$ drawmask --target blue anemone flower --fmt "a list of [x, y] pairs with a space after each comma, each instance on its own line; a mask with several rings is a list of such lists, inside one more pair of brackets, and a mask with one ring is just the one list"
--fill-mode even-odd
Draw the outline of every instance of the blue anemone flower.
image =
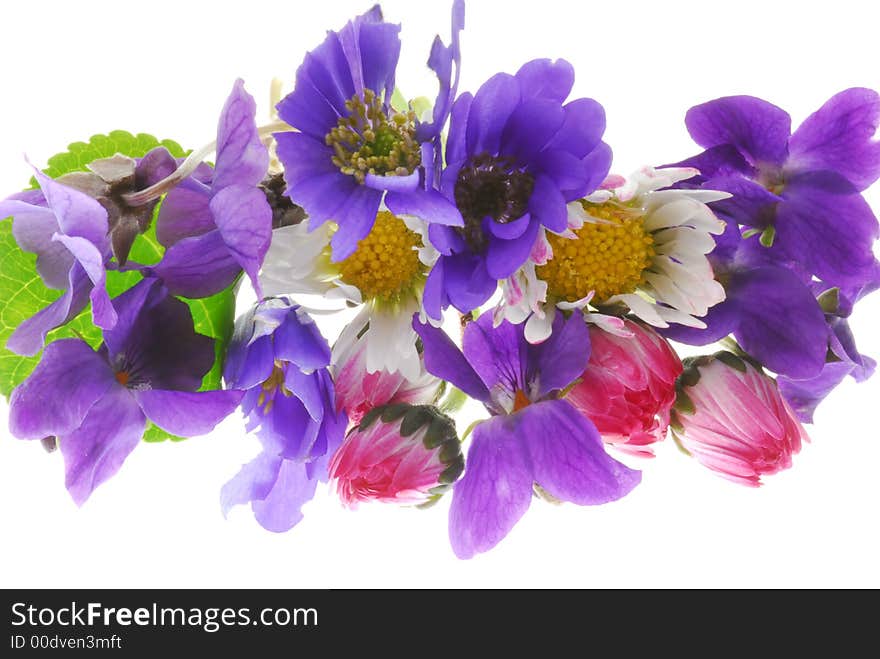
[[605, 178], [611, 165], [611, 149], [601, 141], [606, 126], [603, 106], [588, 97], [565, 102], [574, 84], [574, 69], [567, 61], [542, 59], [528, 62], [514, 75], [498, 73], [486, 82], [475, 95], [461, 94], [452, 109], [445, 167], [439, 183], [442, 194], [454, 203], [464, 219], [463, 228], [433, 225], [428, 236], [441, 255], [426, 284], [425, 305], [430, 316], [439, 319], [442, 309], [451, 304], [464, 313], [484, 303], [495, 291], [498, 280], [506, 279], [527, 261], [543, 228], [560, 234], [567, 229], [567, 204], [593, 192]]

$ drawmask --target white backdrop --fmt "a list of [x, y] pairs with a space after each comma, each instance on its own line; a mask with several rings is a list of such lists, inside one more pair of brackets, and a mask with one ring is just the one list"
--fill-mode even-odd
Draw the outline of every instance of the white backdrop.
[[[6, 430], [6, 404], [0, 401], [0, 587], [249, 587], [578, 586], [582, 587], [725, 586], [879, 586], [880, 435], [876, 425], [880, 377], [861, 386], [847, 381], [820, 409], [808, 444], [789, 471], [768, 479], [766, 487], [754, 491], [718, 479], [665, 443], [653, 461], [628, 461], [645, 469], [642, 485], [623, 501], [592, 509], [537, 502], [500, 547], [467, 563], [454, 559], [446, 537], [447, 500], [427, 512], [372, 504], [350, 514], [322, 487], [299, 526], [283, 536], [264, 532], [243, 507], [224, 520], [219, 511], [219, 487], [256, 452], [256, 440], [243, 434], [239, 416], [227, 419], [212, 435], [177, 444], [141, 445], [118, 474], [78, 510], [64, 490], [61, 455], [47, 455], [37, 443], [16, 441]], [[534, 57], [567, 57], [578, 71], [574, 95], [594, 97], [605, 105], [617, 173], [676, 160], [697, 152], [682, 123], [687, 107], [718, 96], [745, 93], [764, 97], [790, 111], [796, 124], [834, 93], [849, 86], [880, 87], [880, 51], [876, 39], [880, 8], [860, 0], [794, 4], [747, 0], [735, 3], [675, 2], [470, 1], [468, 8], [462, 90], [472, 90], [498, 70], [512, 71]], [[22, 188], [30, 176], [21, 154], [40, 164], [71, 142], [118, 128], [152, 133], [194, 148], [213, 139], [218, 113], [235, 77], [242, 76], [267, 116], [270, 78], [292, 79], [303, 53], [351, 16], [368, 8], [367, 2], [154, 2], [4, 2], [0, 8], [4, 36], [0, 69], [0, 195]], [[436, 88], [424, 64], [434, 32], [448, 38], [449, 2], [387, 1], [386, 18], [404, 24], [399, 84], [408, 96], [433, 95]], [[862, 302], [852, 322], [863, 352], [880, 357], [880, 296]], [[867, 195], [880, 213], [879, 184]], [[343, 319], [322, 323], [333, 338]]]

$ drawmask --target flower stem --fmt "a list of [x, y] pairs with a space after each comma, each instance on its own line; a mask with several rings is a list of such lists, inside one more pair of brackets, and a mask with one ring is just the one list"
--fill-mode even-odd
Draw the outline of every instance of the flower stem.
[[[143, 205], [157, 199], [191, 175], [207, 156], [216, 151], [216, 140], [191, 153], [177, 169], [168, 176], [143, 190], [123, 195], [125, 202], [134, 207]], [[257, 128], [258, 133], [261, 138], [276, 132], [286, 132], [292, 130], [288, 124], [282, 121], [274, 121]]]

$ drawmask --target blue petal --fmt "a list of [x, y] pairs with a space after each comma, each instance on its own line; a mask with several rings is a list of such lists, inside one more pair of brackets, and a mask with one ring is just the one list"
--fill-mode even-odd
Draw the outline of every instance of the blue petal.
[[58, 441], [65, 464], [65, 485], [77, 505], [82, 505], [96, 488], [115, 474], [128, 456], [139, 445], [147, 421], [127, 389], [120, 387], [113, 387], [91, 408], [80, 426], [70, 433], [59, 436]]
[[509, 240], [504, 240], [492, 237], [489, 242], [485, 263], [487, 273], [493, 280], [501, 280], [510, 276], [527, 261], [535, 244], [540, 226], [539, 222], [533, 218], [527, 229], [520, 237]]
[[783, 165], [788, 155], [788, 140], [791, 133], [791, 118], [785, 111], [764, 100], [749, 96], [731, 96], [718, 99], [693, 107], [688, 111], [685, 121], [692, 138], [702, 147], [709, 148], [727, 144], [734, 146], [753, 165]]
[[11, 394], [9, 412], [9, 429], [12, 435], [21, 439], [41, 439], [45, 437], [61, 435], [71, 432], [80, 426], [89, 410], [115, 383], [112, 372], [107, 362], [86, 343], [77, 339], [60, 339], [49, 344], [44, 351], [41, 360], [33, 371]]
[[444, 286], [450, 302], [462, 313], [467, 313], [479, 307], [490, 299], [497, 289], [498, 281], [488, 273], [485, 259], [480, 256], [467, 253], [444, 257]]
[[366, 237], [372, 229], [383, 197], [383, 193], [363, 186], [356, 186], [338, 209], [334, 217], [339, 227], [331, 239], [332, 257], [333, 262], [341, 261], [352, 255], [357, 248], [358, 242]]
[[555, 61], [548, 59], [536, 59], [524, 64], [515, 75], [520, 82], [524, 98], [541, 98], [553, 101], [559, 104], [565, 101], [572, 89], [575, 75], [573, 66], [563, 58]]
[[820, 187], [814, 177], [808, 181], [801, 179], [788, 184], [783, 194], [786, 202], [778, 207], [776, 222], [776, 239], [772, 249], [781, 253], [784, 257], [798, 262], [829, 285], [842, 287], [867, 281], [874, 273], [873, 243], [880, 234], [877, 220], [867, 202], [858, 194], [837, 194], [828, 187], [834, 184], [834, 175], [825, 174], [826, 186]]
[[326, 367], [330, 362], [330, 348], [315, 322], [301, 320], [293, 310], [284, 322], [275, 332], [274, 336], [275, 354], [276, 358], [285, 361], [291, 362], [303, 370], [310, 371]]
[[631, 469], [610, 457], [606, 452], [601, 437], [593, 424], [565, 400], [553, 400], [527, 406], [511, 419], [516, 434], [526, 449], [529, 456], [535, 482], [557, 499], [581, 505], [597, 505], [620, 499], [631, 491], [641, 480], [641, 472]]
[[468, 559], [497, 545], [510, 531], [528, 509], [532, 496], [533, 473], [528, 463], [528, 456], [519, 438], [513, 433], [507, 417], [494, 417], [475, 426], [464, 475], [455, 485], [449, 515], [449, 532], [452, 549], [459, 558]]
[[413, 320], [413, 328], [421, 339], [424, 347], [425, 368], [432, 374], [451, 383], [472, 397], [480, 401], [486, 402], [490, 400], [489, 392], [484, 382], [470, 364], [462, 353], [443, 330], [420, 322], [416, 316]]
[[241, 272], [241, 264], [230, 251], [219, 230], [216, 229], [206, 234], [181, 240], [168, 249], [159, 264], [146, 270], [147, 274], [160, 278], [171, 294], [195, 299], [207, 297], [217, 294], [229, 286]]
[[7, 341], [5, 348], [22, 356], [35, 356], [42, 349], [47, 335], [50, 331], [67, 323], [79, 314], [88, 304], [92, 284], [82, 267], [77, 262], [70, 271], [68, 289], [56, 300], [19, 324]]
[[790, 157], [785, 170], [791, 172], [824, 170], [837, 172], [855, 185], [858, 190], [864, 190], [880, 177], [880, 142], [874, 139], [880, 120], [880, 95], [873, 90], [862, 88], [852, 88], [839, 93], [831, 98], [816, 112], [806, 119], [792, 136], [790, 142]]
[[485, 217], [482, 223], [483, 232], [493, 235], [500, 239], [507, 240], [511, 240], [520, 237], [528, 228], [532, 220], [530, 213], [526, 213], [519, 218], [510, 222], [503, 223], [494, 221], [491, 217]]
[[388, 192], [385, 198], [385, 202], [389, 210], [397, 216], [412, 215], [428, 223], [456, 227], [464, 225], [464, 221], [457, 207], [436, 190], [416, 190], [411, 192]]
[[261, 336], [248, 345], [243, 342], [237, 342], [234, 338], [228, 349], [226, 363], [224, 369], [224, 378], [230, 388], [246, 390], [258, 385], [267, 380], [273, 371], [275, 356], [272, 337], [268, 336]]
[[535, 180], [533, 192], [529, 200], [529, 208], [531, 213], [538, 222], [551, 231], [558, 233], [564, 232], [568, 226], [568, 213], [566, 200], [553, 180], [548, 176], [538, 176]]
[[[722, 144], [708, 149], [700, 154], [682, 161], [668, 165], [668, 167], [689, 167], [699, 170], [699, 175], [687, 180], [686, 184], [695, 185], [701, 185], [706, 179], [716, 177], [745, 176], [753, 178], [757, 175], [757, 170], [745, 160], [743, 156], [735, 146], [728, 144]], [[682, 186], [682, 183], [676, 185]]]
[[568, 201], [572, 201], [577, 199], [596, 190], [606, 178], [610, 169], [613, 157], [611, 148], [605, 142], [600, 142], [582, 161], [584, 169], [587, 174], [587, 179], [582, 189], [574, 192], [569, 191], [566, 196]]
[[723, 191], [730, 193], [732, 197], [712, 203], [711, 208], [721, 218], [736, 224], [744, 224], [751, 227], [764, 228], [774, 223], [777, 205], [782, 199], [757, 183], [740, 176], [710, 178], [701, 186], [706, 189]]
[[507, 119], [501, 136], [500, 151], [506, 156], [514, 156], [521, 164], [528, 164], [542, 150], [561, 129], [566, 117], [565, 112], [559, 104], [553, 101], [539, 98], [529, 98], [518, 105]]
[[853, 364], [848, 362], [832, 362], [824, 365], [822, 372], [818, 376], [807, 379], [794, 379], [782, 376], [777, 379], [779, 390], [791, 406], [800, 421], [813, 424], [815, 412], [818, 406], [853, 370]]
[[735, 298], [740, 318], [735, 334], [742, 348], [774, 372], [798, 378], [806, 378], [816, 376], [824, 365], [827, 348], [827, 329], [823, 313], [812, 294], [795, 275], [781, 268], [762, 267], [737, 275], [728, 290], [728, 297]]
[[304, 517], [300, 508], [314, 497], [318, 479], [308, 477], [308, 465], [285, 459], [280, 465], [277, 478], [265, 498], [253, 500], [252, 505], [255, 518], [262, 527], [270, 531], [279, 533], [288, 531]]
[[584, 374], [591, 352], [589, 329], [581, 314], [575, 313], [564, 321], [561, 314], [557, 314], [550, 337], [540, 345], [529, 345], [528, 379], [537, 385], [535, 394], [537, 398], [541, 398], [554, 391], [565, 389]]
[[235, 184], [256, 186], [263, 180], [268, 169], [269, 159], [268, 150], [260, 139], [255, 122], [256, 105], [253, 98], [244, 90], [244, 82], [238, 79], [222, 111], [217, 132], [217, 157], [212, 186], [216, 190]]
[[244, 393], [243, 391], [227, 390], [197, 392], [175, 391], [156, 389], [133, 390], [132, 394], [146, 417], [161, 428], [174, 435], [185, 437], [192, 437], [207, 434], [238, 407]]
[[584, 158], [595, 149], [600, 142], [606, 127], [606, 120], [604, 108], [597, 101], [587, 98], [581, 98], [568, 103], [563, 107], [565, 118], [561, 128], [552, 140], [548, 148], [564, 150], [579, 158]]
[[250, 278], [259, 299], [263, 297], [259, 283], [258, 275], [271, 241], [273, 212], [262, 189], [250, 186], [235, 184], [222, 189], [211, 199], [210, 206], [220, 236], [234, 259]]
[[[438, 79], [439, 87], [438, 94], [434, 103], [431, 122], [419, 125], [417, 131], [417, 139], [422, 142], [439, 136], [448, 116], [457, 93], [460, 75], [461, 52], [460, 47], [460, 32], [464, 29], [465, 17], [465, 6], [463, 0], [454, 0], [452, 10], [451, 44], [447, 48], [438, 36], [434, 40], [428, 61], [428, 67], [434, 71]], [[455, 70], [454, 80], [452, 70], [454, 66]]]
[[484, 313], [474, 322], [469, 323], [465, 329], [462, 341], [463, 353], [468, 362], [492, 393], [497, 396], [503, 392], [505, 398], [513, 399], [518, 390], [528, 394], [526, 377], [527, 357], [527, 343], [524, 338], [522, 325], [515, 325], [505, 320], [495, 328], [491, 313]]
[[468, 157], [467, 140], [468, 120], [473, 99], [473, 94], [466, 92], [459, 96], [453, 104], [450, 116], [450, 123], [446, 148], [446, 163], [460, 163], [466, 161]]
[[467, 153], [473, 155], [486, 152], [492, 155], [499, 153], [502, 133], [509, 117], [520, 103], [520, 86], [518, 81], [510, 74], [498, 73], [481, 86], [470, 105], [467, 121], [466, 134]]

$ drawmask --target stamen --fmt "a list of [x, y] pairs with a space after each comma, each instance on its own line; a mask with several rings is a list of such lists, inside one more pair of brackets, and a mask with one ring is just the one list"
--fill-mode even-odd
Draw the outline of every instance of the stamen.
[[267, 379], [262, 383], [260, 392], [257, 403], [257, 407], [263, 407], [263, 414], [270, 413], [274, 405], [276, 393], [280, 392], [283, 396], [288, 397], [293, 393], [285, 387], [285, 362], [279, 360], [275, 360], [272, 371]]
[[[176, 170], [151, 186], [139, 191], [122, 195], [129, 206], [139, 206], [158, 199], [193, 173], [204, 160], [208, 156], [216, 150], [216, 140], [206, 145], [197, 151], [192, 152]], [[292, 130], [289, 124], [282, 121], [274, 121], [268, 124], [258, 127], [257, 132], [261, 138], [276, 132], [288, 132]]]
[[415, 139], [415, 113], [411, 111], [404, 114], [391, 110], [391, 114], [386, 114], [381, 100], [372, 90], [366, 89], [362, 98], [356, 94], [345, 105], [350, 114], [339, 119], [337, 124], [325, 138], [326, 144], [334, 149], [332, 161], [343, 174], [353, 176], [360, 184], [364, 183], [367, 174], [380, 176], [389, 175], [405, 176], [411, 174], [421, 163], [421, 152], [419, 143]]
[[404, 222], [388, 211], [380, 211], [369, 235], [359, 242], [356, 252], [339, 264], [342, 282], [358, 287], [364, 300], [379, 300], [393, 304], [416, 287], [420, 279], [424, 278], [425, 267], [419, 259], [418, 248], [422, 247], [421, 236], [407, 228]]

